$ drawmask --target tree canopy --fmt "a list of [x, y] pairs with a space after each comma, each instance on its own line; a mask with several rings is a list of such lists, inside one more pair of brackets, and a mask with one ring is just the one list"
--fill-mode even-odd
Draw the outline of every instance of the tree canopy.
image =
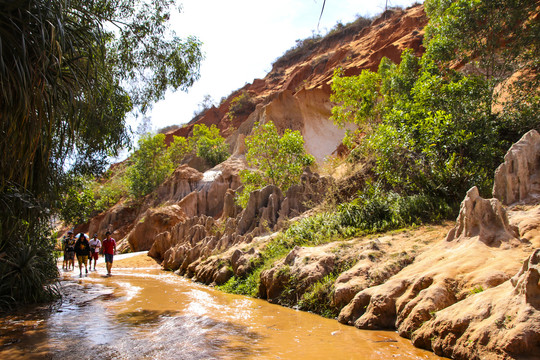
[[304, 148], [304, 140], [299, 131], [293, 131], [289, 129], [285, 129], [284, 134], [280, 136], [273, 122], [271, 121], [263, 124], [256, 123], [254, 128], [252, 134], [245, 139], [246, 149], [246, 159], [249, 166], [255, 168], [252, 170], [243, 170], [240, 174], [244, 187], [242, 191], [238, 196], [238, 203], [242, 206], [246, 205], [251, 191], [258, 189], [270, 184], [279, 187], [284, 193], [292, 185], [298, 182], [303, 172], [304, 167], [312, 164], [314, 160], [313, 156], [307, 153]]
[[2, 137], [0, 148], [5, 155], [0, 164], [1, 190], [10, 184], [39, 192], [41, 187], [50, 184], [50, 177], [63, 169], [68, 159], [78, 169], [101, 170], [105, 162], [101, 160], [129, 142], [125, 123], [125, 115], [135, 107], [144, 112], [151, 103], [162, 98], [167, 89], [187, 89], [198, 77], [199, 64], [202, 58], [199, 41], [192, 37], [182, 40], [169, 29], [168, 20], [174, 7], [173, 0], [144, 1], [124, 0], [25, 1], [2, 2], [0, 6], [0, 92], [0, 110]]
[[344, 77], [339, 69], [334, 73], [332, 101], [337, 103], [331, 114], [337, 124], [351, 122], [358, 125], [358, 132], [348, 135], [345, 142], [354, 149], [351, 154], [373, 159], [375, 164], [374, 172], [381, 186], [405, 196], [423, 194], [443, 200], [454, 206], [460, 201], [467, 190], [474, 185], [478, 186], [483, 194], [490, 195], [494, 172], [509, 146], [530, 129], [540, 127], [538, 81], [538, 48], [540, 41], [538, 37], [537, 2], [524, 0], [501, 0], [490, 2], [475, 0], [426, 0], [425, 5], [430, 21], [426, 31], [426, 53], [419, 59], [410, 51], [403, 52], [399, 65], [383, 58], [376, 73], [365, 69], [359, 76]]
[[[199, 67], [202, 59], [201, 44], [195, 37], [180, 38], [171, 30], [168, 22], [172, 12], [179, 9], [173, 0], [61, 0], [55, 1], [35, 0], [0, 1], [0, 151], [3, 155], [0, 161], [0, 234], [0, 306], [17, 302], [39, 301], [53, 294], [44, 284], [54, 279], [56, 274], [49, 228], [51, 212], [59, 206], [59, 191], [68, 178], [67, 173], [81, 174], [98, 173], [104, 169], [107, 156], [115, 155], [119, 149], [129, 144], [129, 132], [126, 126], [126, 115], [133, 110], [144, 112], [169, 89], [187, 89], [199, 76]], [[17, 279], [17, 286], [12, 286], [12, 279]]]

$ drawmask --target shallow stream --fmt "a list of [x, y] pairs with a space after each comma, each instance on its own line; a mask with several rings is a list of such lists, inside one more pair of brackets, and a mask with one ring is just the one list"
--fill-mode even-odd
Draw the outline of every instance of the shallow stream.
[[113, 277], [105, 277], [103, 268], [82, 278], [78, 278], [78, 271], [63, 273], [61, 283], [64, 295], [62, 299], [51, 306], [29, 309], [15, 314], [0, 316], [0, 359], [238, 359], [441, 359], [433, 354], [416, 348], [393, 332], [362, 331], [319, 316], [270, 304], [265, 301], [223, 293], [158, 269], [113, 269]]

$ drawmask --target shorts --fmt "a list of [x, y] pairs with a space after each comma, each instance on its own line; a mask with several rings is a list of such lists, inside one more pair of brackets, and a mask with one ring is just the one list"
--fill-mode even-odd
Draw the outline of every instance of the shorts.
[[115, 255], [111, 254], [104, 254], [105, 258], [105, 262], [107, 262], [112, 263], [113, 261], [113, 256]]
[[99, 253], [95, 252], [91, 253], [89, 258], [90, 260], [95, 259], [93, 260], [98, 260], [99, 256]]
[[77, 258], [78, 262], [81, 263], [87, 263], [88, 259], [88, 256], [86, 255], [78, 255]]
[[65, 252], [65, 259], [68, 260], [74, 260], [75, 252], [73, 251], [69, 251], [69, 250]]

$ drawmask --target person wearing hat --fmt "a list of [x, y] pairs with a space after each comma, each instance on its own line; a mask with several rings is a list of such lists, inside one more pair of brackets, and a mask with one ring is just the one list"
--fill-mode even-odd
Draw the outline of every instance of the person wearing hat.
[[74, 270], [74, 266], [75, 248], [76, 239], [74, 237], [73, 231], [68, 231], [68, 237], [66, 241], [65, 250], [65, 258], [67, 262], [67, 270]]
[[95, 233], [93, 237], [89, 242], [90, 247], [91, 251], [89, 261], [89, 266], [91, 271], [92, 269], [92, 258], [94, 261], [94, 271], [96, 271], [96, 263], [98, 259], [101, 246], [101, 241], [97, 238], [99, 234]]
[[104, 239], [102, 244], [103, 246], [103, 251], [105, 259], [107, 271], [108, 276], [112, 275], [111, 273], [113, 261], [113, 257], [116, 252], [116, 244], [115, 239], [114, 239], [110, 236], [112, 232], [108, 231], [106, 233], [106, 239]]

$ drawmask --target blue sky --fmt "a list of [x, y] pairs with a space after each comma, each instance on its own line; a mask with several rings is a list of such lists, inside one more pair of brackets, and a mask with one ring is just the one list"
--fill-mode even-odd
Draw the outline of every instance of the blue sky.
[[[287, 50], [295, 45], [296, 39], [304, 39], [316, 33], [323, 0], [275, 0], [269, 1], [247, 0], [182, 0], [183, 12], [172, 17], [173, 27], [179, 36], [184, 37], [191, 35], [197, 36], [203, 43], [203, 48], [206, 58], [201, 67], [201, 79], [187, 92], [168, 92], [165, 99], [155, 104], [149, 115], [151, 119], [153, 130], [175, 124], [179, 125], [189, 122], [205, 95], [210, 95], [216, 104], [223, 97], [257, 78], [263, 78], [271, 69], [271, 64]], [[327, 0], [318, 31], [322, 36], [339, 21], [345, 24], [354, 20], [358, 15], [371, 16], [383, 12], [386, 0]], [[402, 0], [388, 0], [389, 5], [407, 6], [420, 1]]]

